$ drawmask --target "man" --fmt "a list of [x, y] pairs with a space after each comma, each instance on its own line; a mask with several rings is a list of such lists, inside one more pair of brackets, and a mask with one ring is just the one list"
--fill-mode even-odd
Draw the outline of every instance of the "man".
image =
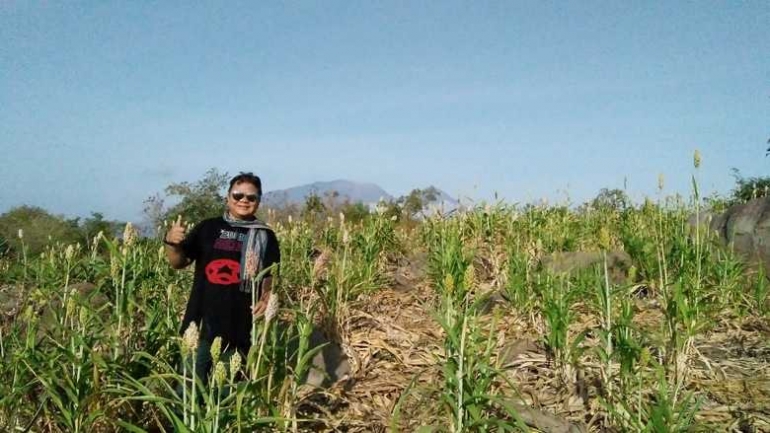
[[[249, 172], [240, 174], [231, 179], [226, 200], [226, 209], [223, 216], [204, 220], [186, 234], [180, 217], [172, 226], [164, 238], [166, 257], [173, 269], [181, 269], [195, 261], [194, 282], [182, 324], [182, 331], [186, 330], [191, 322], [195, 322], [200, 330], [200, 338], [196, 360], [196, 369], [205, 381], [211, 366], [210, 347], [215, 337], [221, 337], [223, 354], [237, 350], [244, 355], [248, 353], [251, 343], [250, 335], [253, 318], [263, 315], [272, 287], [272, 276], [269, 270], [260, 281], [256, 280], [258, 273], [281, 261], [278, 242], [273, 231], [255, 217], [262, 195], [261, 179]], [[256, 304], [252, 305], [254, 299], [259, 299]]]

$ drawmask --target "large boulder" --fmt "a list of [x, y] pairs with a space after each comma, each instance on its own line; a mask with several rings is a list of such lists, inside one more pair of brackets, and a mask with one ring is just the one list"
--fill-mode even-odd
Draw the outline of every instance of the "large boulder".
[[[770, 275], [770, 197], [762, 197], [743, 204], [734, 205], [721, 214], [715, 214], [708, 211], [702, 212], [699, 216], [700, 223], [707, 226], [717, 234], [719, 238], [736, 252], [752, 262], [761, 264], [768, 275]], [[690, 221], [691, 225], [696, 225], [696, 216], [691, 216]]]
[[[577, 252], [558, 252], [542, 258], [540, 262], [540, 267], [554, 274], [573, 274], [592, 267], [596, 265], [603, 265], [605, 257], [604, 253], [597, 251], [579, 251]], [[624, 251], [610, 251], [606, 253], [607, 267], [610, 280], [613, 284], [620, 284], [626, 282], [631, 267], [633, 262], [630, 256]]]
[[[301, 379], [301, 383], [312, 388], [327, 388], [343, 380], [350, 379], [352, 375], [351, 364], [341, 344], [335, 338], [331, 338], [318, 327], [314, 327], [309, 337], [307, 351], [318, 350], [311, 358], [307, 370]], [[299, 348], [299, 342], [297, 338], [292, 338], [288, 343], [288, 350], [292, 355], [289, 361], [290, 365], [296, 365], [297, 360], [296, 356]], [[279, 320], [276, 325], [284, 329], [294, 326], [289, 321]]]
[[345, 353], [340, 344], [328, 338], [318, 329], [314, 329], [310, 337], [309, 348], [311, 349], [323, 346], [321, 350], [312, 358], [311, 365], [305, 380], [306, 384], [316, 387], [327, 387], [339, 381], [349, 377], [351, 373], [350, 363]]
[[17, 326], [23, 336], [31, 329], [35, 334], [36, 341], [43, 341], [46, 336], [60, 327], [60, 318], [68, 306], [64, 304], [64, 292], [75, 302], [74, 307], [84, 307], [92, 313], [98, 315], [103, 322], [108, 319], [112, 305], [109, 300], [99, 289], [96, 285], [88, 282], [75, 282], [64, 288], [57, 289], [54, 294], [34, 287], [26, 287], [22, 284], [10, 285], [0, 285], [0, 328], [8, 328]]
[[[77, 306], [81, 306], [87, 308], [91, 313], [99, 316], [102, 322], [108, 320], [113, 305], [106, 295], [100, 291], [99, 287], [92, 283], [88, 282], [79, 282], [69, 285], [68, 289], [60, 289], [62, 294], [67, 290]], [[56, 328], [60, 326], [57, 316], [63, 313], [67, 306], [63, 304], [63, 298], [59, 297], [55, 297], [50, 299], [40, 315], [40, 320], [38, 330], [38, 337], [42, 338], [42, 336], [52, 331]]]
[[4, 285], [0, 285], [0, 326], [4, 326], [12, 323], [22, 308], [26, 299], [22, 285], [2, 284]]

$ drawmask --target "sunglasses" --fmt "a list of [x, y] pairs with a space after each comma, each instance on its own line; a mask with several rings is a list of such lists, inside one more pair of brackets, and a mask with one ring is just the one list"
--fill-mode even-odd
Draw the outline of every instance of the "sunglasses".
[[246, 194], [239, 192], [232, 192], [231, 195], [233, 199], [237, 202], [243, 199], [244, 198], [246, 198], [248, 202], [257, 202], [260, 198], [260, 196], [256, 194]]

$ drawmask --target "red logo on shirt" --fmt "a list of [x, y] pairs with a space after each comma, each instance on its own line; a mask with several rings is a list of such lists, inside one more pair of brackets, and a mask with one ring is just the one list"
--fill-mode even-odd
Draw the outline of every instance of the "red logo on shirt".
[[224, 285], [237, 284], [240, 280], [240, 264], [234, 260], [228, 259], [218, 259], [211, 262], [206, 266], [205, 271], [206, 276], [209, 282], [213, 284]]

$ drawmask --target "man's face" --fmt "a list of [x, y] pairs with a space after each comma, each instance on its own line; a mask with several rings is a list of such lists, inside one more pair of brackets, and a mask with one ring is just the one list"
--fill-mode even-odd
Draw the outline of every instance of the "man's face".
[[260, 198], [258, 189], [252, 183], [246, 182], [241, 182], [234, 185], [228, 194], [227, 201], [227, 208], [229, 213], [234, 217], [240, 219], [247, 219], [252, 217], [256, 212], [259, 205]]

